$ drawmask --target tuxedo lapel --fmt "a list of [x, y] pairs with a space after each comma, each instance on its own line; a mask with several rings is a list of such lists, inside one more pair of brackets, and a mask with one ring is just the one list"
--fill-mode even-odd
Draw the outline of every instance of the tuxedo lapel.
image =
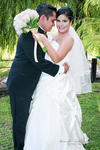
[[39, 27], [38, 30], [39, 33], [45, 34], [45, 31], [43, 30]]
[[38, 32], [44, 34], [47, 38], [47, 32], [43, 30], [39, 27]]

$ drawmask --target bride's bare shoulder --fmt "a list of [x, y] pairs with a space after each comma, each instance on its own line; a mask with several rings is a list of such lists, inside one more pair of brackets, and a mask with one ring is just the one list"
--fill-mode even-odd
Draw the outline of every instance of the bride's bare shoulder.
[[73, 41], [74, 40], [72, 36], [70, 34], [66, 34], [68, 35], [65, 35], [64, 39], [66, 40], [70, 40]]

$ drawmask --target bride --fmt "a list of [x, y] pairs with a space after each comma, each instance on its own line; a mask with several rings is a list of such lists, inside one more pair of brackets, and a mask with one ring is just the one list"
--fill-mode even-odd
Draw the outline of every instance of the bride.
[[78, 36], [75, 31], [71, 26], [73, 19], [73, 14], [70, 8], [66, 7], [58, 9], [57, 14], [56, 26], [58, 30], [57, 34], [50, 42], [44, 35], [37, 33], [36, 37], [34, 34], [33, 37], [38, 41], [42, 41], [47, 50], [47, 52], [45, 57], [46, 59], [58, 64], [62, 64], [67, 61], [69, 65], [69, 71], [65, 74], [54, 77], [52, 77], [46, 73], [42, 73], [40, 80], [34, 93], [32, 97], [32, 102], [30, 108], [30, 113], [27, 124], [26, 129], [25, 141], [24, 150], [86, 150], [82, 145], [88, 143], [88, 139], [87, 135], [83, 133], [81, 129], [82, 115], [80, 105], [76, 96], [76, 94], [91, 92], [91, 87], [90, 74], [87, 61], [85, 55], [83, 46]]

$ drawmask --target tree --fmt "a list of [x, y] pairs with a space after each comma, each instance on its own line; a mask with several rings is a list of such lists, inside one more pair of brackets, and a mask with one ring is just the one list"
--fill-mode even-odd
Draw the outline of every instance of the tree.
[[15, 15], [19, 13], [27, 8], [36, 9], [37, 5], [41, 3], [48, 3], [54, 6], [60, 6], [60, 7], [68, 5], [73, 11], [75, 17], [73, 25], [82, 39], [86, 50], [90, 53], [95, 54], [95, 55], [100, 54], [100, 46], [99, 42], [100, 36], [99, 30], [100, 31], [99, 23], [100, 9], [100, 0], [0, 0], [0, 41], [1, 55], [6, 51], [11, 53], [12, 52], [14, 51], [14, 47], [18, 38], [13, 27], [13, 20], [15, 16]]
[[100, 55], [100, 24], [99, 26], [100, 22], [99, 24], [100, 20], [100, 0], [85, 0], [85, 2], [83, 8], [83, 9], [85, 16], [82, 20], [82, 24], [81, 25], [78, 29], [78, 32], [80, 36], [83, 41], [83, 43], [87, 52], [95, 56], [96, 55]]

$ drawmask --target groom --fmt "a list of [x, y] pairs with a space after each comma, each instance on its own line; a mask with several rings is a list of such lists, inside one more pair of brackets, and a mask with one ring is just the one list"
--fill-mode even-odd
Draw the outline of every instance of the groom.
[[[23, 150], [24, 142], [25, 131], [26, 123], [28, 118], [29, 112], [30, 103], [32, 98], [31, 97], [35, 89], [40, 77], [42, 71], [53, 76], [57, 75], [61, 73], [66, 73], [68, 69], [68, 67], [66, 63], [65, 62], [64, 66], [59, 66], [49, 61], [44, 59], [45, 53], [44, 53], [39, 45], [37, 47], [37, 54], [38, 62], [36, 63], [34, 59], [34, 51], [33, 53], [34, 47], [34, 40], [30, 31], [28, 34], [26, 34], [22, 33], [18, 40], [17, 47], [16, 55], [13, 62], [9, 75], [7, 82], [7, 85], [10, 95], [11, 111], [13, 119], [13, 132], [14, 146], [14, 150]], [[54, 22], [56, 19], [56, 8], [53, 7], [47, 4], [42, 4], [37, 7], [37, 11], [39, 14], [39, 21], [38, 23], [40, 27], [39, 26], [38, 32], [41, 33], [45, 34], [45, 31], [50, 31], [53, 26], [54, 26]]]

